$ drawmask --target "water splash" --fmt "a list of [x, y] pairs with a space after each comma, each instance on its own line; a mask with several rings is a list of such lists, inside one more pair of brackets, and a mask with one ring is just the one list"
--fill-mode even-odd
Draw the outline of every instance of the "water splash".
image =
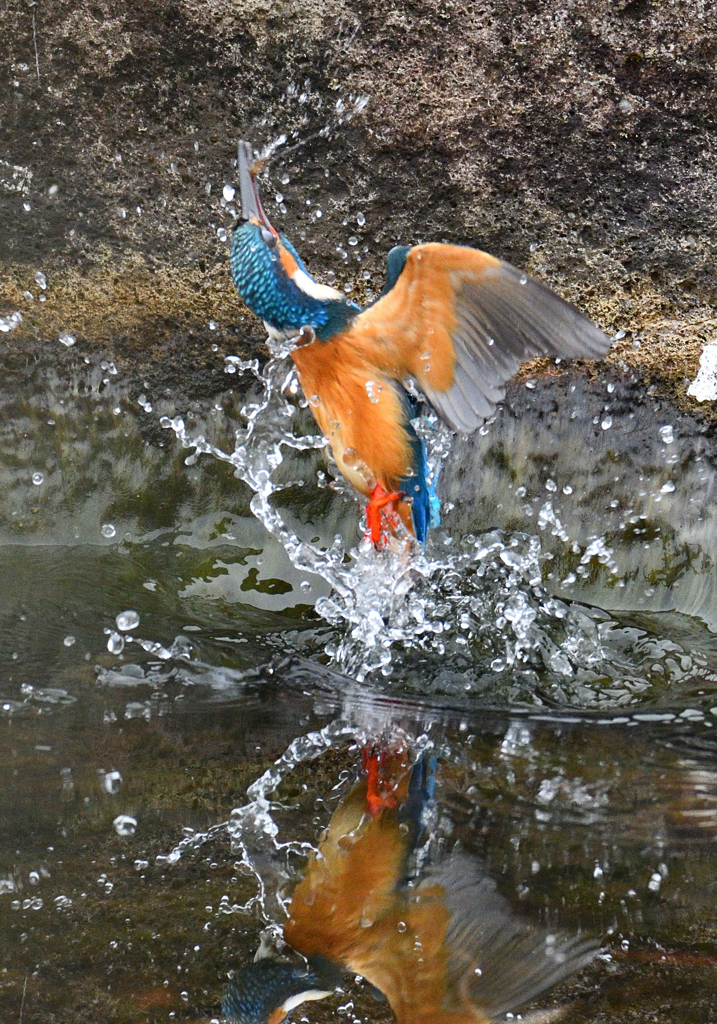
[[[301, 526], [289, 525], [276, 502], [277, 494], [293, 487], [305, 491], [313, 484], [293, 476], [297, 464], [305, 474], [305, 461], [284, 458], [290, 452], [321, 451], [328, 445], [323, 435], [302, 433], [300, 410], [304, 408], [293, 367], [286, 360], [293, 342], [273, 340], [271, 360], [262, 368], [257, 361], [227, 356], [226, 371], [253, 379], [234, 437], [234, 451], [224, 451], [200, 433], [192, 433], [182, 417], [162, 417], [162, 426], [173, 431], [190, 454], [185, 461], [192, 465], [202, 453], [227, 462], [254, 493], [250, 510], [282, 545], [296, 569], [319, 575], [331, 585], [331, 594], [318, 600], [314, 609], [333, 629], [324, 651], [333, 665], [361, 682], [371, 675], [408, 689], [422, 688], [430, 678], [432, 691], [451, 693], [489, 692], [493, 698], [544, 706], [614, 707], [662, 697], [675, 682], [709, 677], [706, 660], [681, 650], [676, 658], [671, 643], [655, 639], [646, 629], [620, 623], [598, 609], [553, 598], [543, 583], [544, 569], [555, 556], [544, 551], [539, 535], [503, 530], [455, 538], [445, 531], [433, 530], [425, 551], [404, 533], [380, 553], [366, 540], [352, 546], [339, 535], [324, 546], [300, 536]], [[572, 540], [549, 499], [539, 510], [538, 527], [564, 542], [569, 570], [563, 583], [603, 572], [619, 586], [620, 569], [604, 537], [593, 537], [583, 547]], [[429, 484], [435, 484], [452, 444], [452, 434], [432, 414], [416, 418], [412, 423], [427, 447]], [[319, 471], [315, 486], [322, 486], [323, 472]], [[334, 489], [345, 490], [339, 479]]]

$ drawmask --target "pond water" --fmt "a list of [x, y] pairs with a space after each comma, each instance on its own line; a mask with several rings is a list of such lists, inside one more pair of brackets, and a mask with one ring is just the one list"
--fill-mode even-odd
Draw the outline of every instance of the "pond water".
[[[435, 758], [433, 786], [422, 820], [423, 871], [435, 861], [484, 880], [521, 943], [556, 943], [571, 967], [553, 977], [540, 960], [534, 1006], [570, 1005], [569, 1020], [706, 1021], [717, 1018], [717, 960], [717, 698], [715, 464], [702, 428], [625, 375], [558, 373], [515, 384], [494, 422], [471, 439], [450, 439], [433, 423], [424, 424], [443, 502], [443, 522], [424, 553], [398, 545], [378, 555], [361, 544], [360, 505], [327, 466], [327, 454], [279, 356], [266, 370], [229, 359], [226, 392], [179, 408], [170, 395], [129, 387], [110, 361], [88, 361], [74, 348], [48, 363], [8, 364], [0, 384], [0, 562], [5, 583], [0, 598], [0, 1019], [13, 1022], [219, 1020], [222, 989], [260, 948], [278, 948], [291, 896], [325, 830], [350, 803], [366, 748], [402, 749], [408, 765]], [[293, 1020], [390, 1021], [391, 1011], [353, 967], [337, 995], [296, 1008]], [[491, 998], [476, 989], [475, 1004], [507, 1013], [516, 979], [498, 957]]]

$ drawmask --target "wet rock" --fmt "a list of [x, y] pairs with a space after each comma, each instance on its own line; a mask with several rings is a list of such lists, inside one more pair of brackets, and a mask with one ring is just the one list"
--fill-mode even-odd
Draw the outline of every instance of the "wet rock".
[[[226, 346], [246, 352], [260, 345], [261, 332], [239, 305], [228, 274], [227, 257], [235, 206], [223, 199], [223, 186], [234, 181], [234, 143], [240, 135], [262, 144], [285, 132], [290, 144], [278, 152], [265, 183], [271, 214], [293, 239], [318, 277], [330, 269], [360, 297], [368, 297], [364, 270], [380, 281], [385, 253], [394, 243], [434, 239], [478, 245], [524, 266], [583, 307], [609, 332], [625, 331], [611, 358], [645, 368], [682, 400], [697, 370], [701, 345], [713, 337], [714, 267], [715, 118], [714, 37], [707, 3], [667, 7], [649, 1], [542, 4], [398, 3], [301, 2], [279, 8], [261, 0], [226, 3], [159, 0], [154, 4], [48, 0], [40, 6], [12, 0], [5, 13], [0, 118], [3, 157], [0, 166], [0, 316], [19, 310], [25, 319], [6, 344], [28, 348], [68, 330], [82, 347], [111, 344], [115, 357], [145, 374], [152, 365], [179, 379], [212, 372], [194, 357], [170, 371], [165, 345], [179, 363], [189, 331], [203, 349], [212, 341], [210, 318], [227, 332]], [[39, 269], [48, 277], [44, 303], [33, 278]], [[358, 96], [369, 97], [365, 110], [350, 117]], [[287, 213], [270, 198], [280, 191]]]

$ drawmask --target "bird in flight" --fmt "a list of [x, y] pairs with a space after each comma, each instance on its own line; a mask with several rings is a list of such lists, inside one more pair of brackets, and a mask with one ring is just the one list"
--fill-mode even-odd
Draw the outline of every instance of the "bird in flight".
[[397, 246], [388, 253], [385, 287], [379, 298], [363, 310], [343, 293], [312, 278], [290, 241], [273, 227], [263, 207], [257, 177], [262, 165], [248, 142], [241, 141], [237, 151], [243, 223], [233, 234], [230, 259], [231, 273], [240, 298], [264, 322], [270, 336], [296, 339], [291, 353], [305, 397], [344, 477], [367, 499], [367, 530], [377, 548], [399, 519], [421, 544], [437, 518], [438, 503], [427, 465], [425, 446], [411, 423], [418, 413], [417, 391], [448, 426], [460, 434], [470, 434], [489, 418], [505, 393], [505, 385], [523, 362], [537, 356], [590, 359], [602, 358], [612, 343], [598, 327], [550, 289], [506, 262], [474, 248], [436, 243]]

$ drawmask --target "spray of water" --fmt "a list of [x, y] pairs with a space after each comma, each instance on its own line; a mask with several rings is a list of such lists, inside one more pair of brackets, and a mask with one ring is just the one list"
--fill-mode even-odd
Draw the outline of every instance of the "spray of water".
[[[332, 591], [316, 603], [316, 612], [334, 628], [324, 651], [333, 665], [359, 681], [380, 677], [410, 689], [430, 677], [432, 690], [445, 693], [501, 691], [501, 698], [534, 704], [612, 707], [632, 704], [676, 681], [706, 669], [697, 655], [687, 667], [642, 630], [626, 628], [601, 611], [552, 597], [542, 583], [543, 554], [539, 536], [499, 530], [454, 539], [447, 530], [434, 530], [425, 551], [405, 535], [378, 553], [366, 539], [352, 547], [338, 535], [326, 547], [301, 537], [286, 521], [274, 502], [277, 494], [290, 487], [310, 488], [319, 484], [290, 478], [293, 465], [286, 454], [327, 448], [325, 437], [296, 430], [303, 401], [289, 356], [291, 342], [273, 342], [272, 358], [261, 368], [257, 360], [227, 359], [227, 371], [250, 378], [252, 383], [235, 434], [233, 451], [224, 451], [200, 433], [192, 433], [181, 417], [161, 420], [191, 452], [186, 461], [191, 464], [203, 453], [228, 463], [254, 493], [250, 507], [267, 531], [280, 541], [296, 569], [324, 577]], [[451, 445], [451, 435], [433, 415], [414, 421], [427, 446], [430, 478], [436, 480]], [[581, 571], [596, 570], [616, 576], [619, 570], [605, 542], [593, 542], [583, 551], [579, 548]], [[547, 510], [540, 525], [559, 537], [566, 531], [558, 519]]]

